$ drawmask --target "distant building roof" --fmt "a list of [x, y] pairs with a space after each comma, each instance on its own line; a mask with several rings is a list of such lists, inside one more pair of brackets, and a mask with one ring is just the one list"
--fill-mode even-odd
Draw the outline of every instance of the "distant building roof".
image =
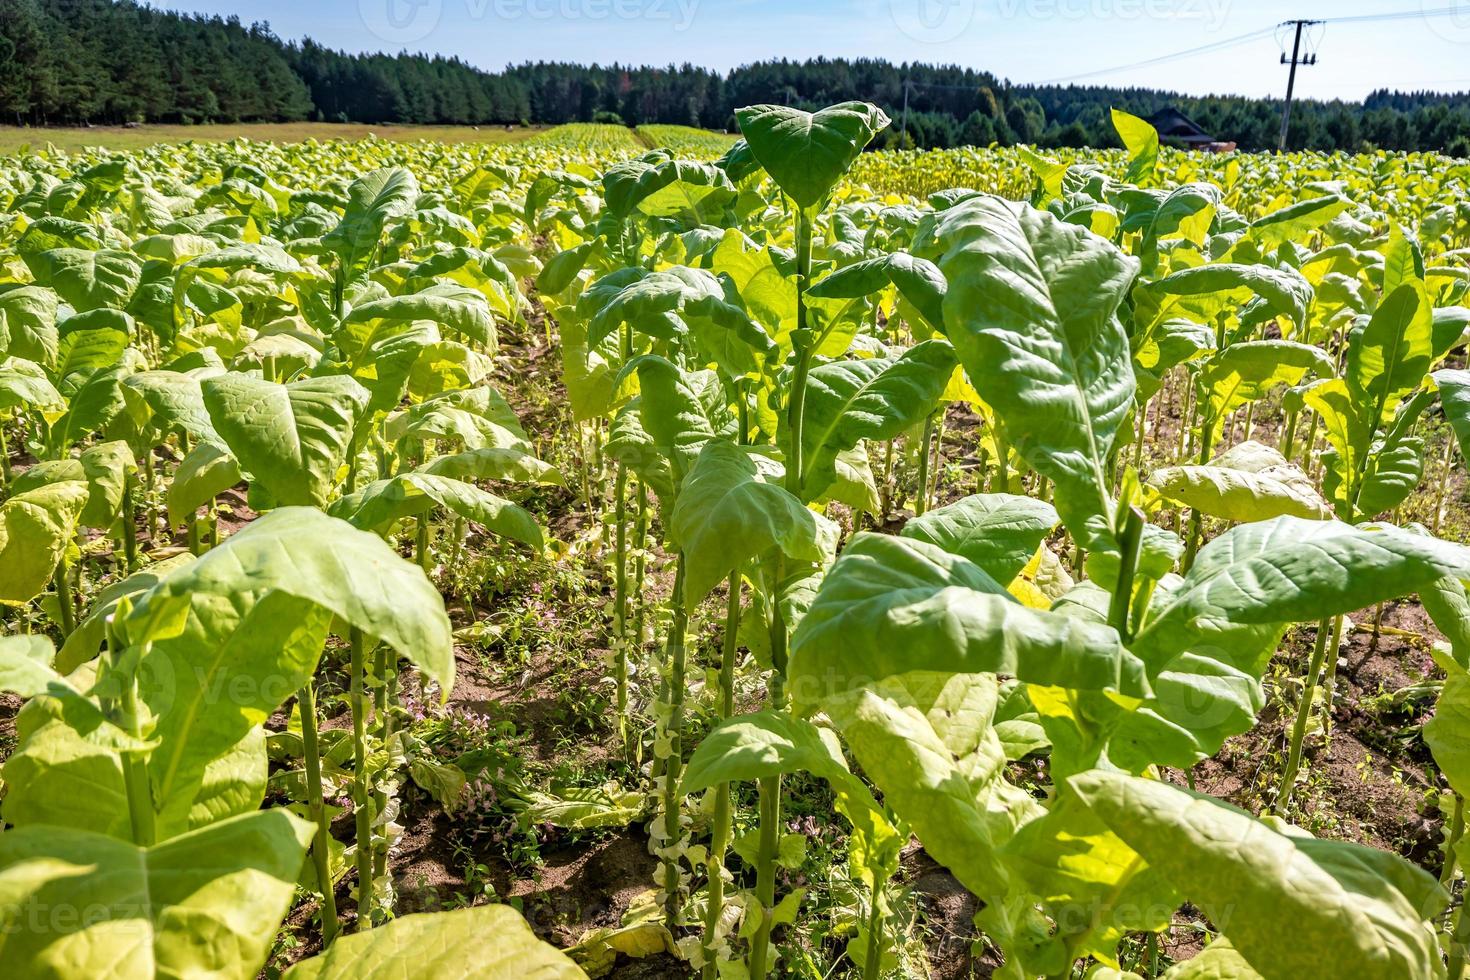
[[1159, 133], [1163, 140], [1182, 142], [1188, 145], [1216, 143], [1215, 137], [1205, 132], [1195, 123], [1176, 108], [1169, 107], [1155, 113], [1148, 121]]

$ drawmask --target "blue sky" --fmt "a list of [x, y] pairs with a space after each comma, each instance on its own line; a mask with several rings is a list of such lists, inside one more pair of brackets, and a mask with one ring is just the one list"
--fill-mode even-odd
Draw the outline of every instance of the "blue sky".
[[[1221, 44], [1219, 48], [1169, 62], [1098, 74], [1078, 81], [1264, 96], [1283, 94], [1287, 69], [1278, 62], [1284, 42], [1269, 29], [1285, 17], [1341, 18], [1389, 13], [1400, 19], [1329, 23], [1312, 29], [1311, 40], [1320, 62], [1298, 71], [1299, 96], [1355, 99], [1378, 87], [1470, 90], [1470, 0], [993, 0], [414, 0], [153, 0], [154, 5], [189, 12], [238, 15], [244, 21], [266, 20], [285, 39], [307, 36], [346, 50], [426, 51], [455, 55], [489, 70], [531, 59], [662, 64], [687, 61], [720, 69], [772, 57], [856, 56], [969, 65], [1020, 82], [1048, 81], [1118, 67], [1204, 45]], [[1258, 30], [1264, 35], [1234, 44], [1234, 39]], [[1449, 8], [1450, 16], [1424, 16], [1424, 12]]]

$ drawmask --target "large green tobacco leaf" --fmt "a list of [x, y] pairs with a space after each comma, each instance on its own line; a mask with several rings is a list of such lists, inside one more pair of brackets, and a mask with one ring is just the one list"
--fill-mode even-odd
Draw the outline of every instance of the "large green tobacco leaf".
[[669, 520], [668, 537], [684, 556], [686, 605], [692, 611], [719, 582], [745, 563], [775, 549], [795, 561], [826, 564], [836, 550], [837, 528], [780, 486], [762, 479], [748, 452], [723, 439], [713, 439], [704, 446], [680, 489]]
[[322, 240], [323, 246], [336, 253], [348, 269], [357, 270], [368, 264], [377, 248], [385, 227], [391, 221], [411, 214], [419, 195], [418, 183], [412, 172], [403, 168], [388, 168], [371, 172], [354, 181], [348, 192], [348, 200], [342, 219]]
[[1325, 352], [1313, 346], [1282, 340], [1238, 342], [1212, 356], [1200, 372], [1197, 383], [1208, 399], [1210, 420], [1217, 421], [1240, 406], [1259, 399], [1277, 386], [1298, 384], [1309, 370], [1321, 377], [1330, 378], [1335, 374], [1335, 364]]
[[931, 262], [900, 251], [863, 260], [840, 268], [814, 284], [806, 294], [811, 297], [845, 299], [861, 298], [880, 291], [890, 284], [897, 288], [900, 295], [918, 311], [933, 330], [943, 332], [945, 328], [943, 317], [943, 300], [948, 287], [941, 270]]
[[24, 258], [38, 284], [51, 287], [60, 297], [78, 311], [88, 311], [105, 307], [120, 309], [126, 306], [141, 279], [143, 262], [131, 253], [112, 249], [95, 251], [71, 248], [61, 248], [43, 252], [26, 254]]
[[55, 363], [58, 345], [56, 323], [59, 304], [56, 293], [43, 287], [31, 285], [22, 285], [0, 292], [0, 352], [6, 356], [23, 358], [48, 367]]
[[1156, 932], [1167, 928], [1180, 901], [1180, 895], [1081, 803], [1075, 794], [1063, 790], [1054, 800], [1047, 815], [1022, 826], [1002, 851], [1008, 867], [1026, 883], [1027, 889], [1041, 899], [1073, 955], [1095, 955], [1105, 962], [1116, 964], [1117, 944], [1130, 932]]
[[1124, 177], [1125, 182], [1137, 184], [1142, 183], [1152, 176], [1158, 160], [1160, 145], [1158, 130], [1145, 120], [1115, 108], [1111, 110], [1111, 121], [1123, 142], [1129, 156], [1129, 165]]
[[1435, 709], [1434, 717], [1423, 726], [1423, 736], [1433, 755], [1435, 761], [1454, 790], [1462, 795], [1470, 790], [1470, 675], [1461, 667], [1449, 671]]
[[1130, 697], [1147, 697], [1150, 689], [1142, 665], [1123, 645], [1113, 629], [1069, 616], [1030, 609], [1016, 602], [999, 583], [969, 561], [922, 541], [864, 533], [855, 536], [825, 577], [810, 608], [793, 638], [789, 676], [793, 703], [805, 711], [817, 707], [826, 698], [887, 677], [915, 670], [1007, 674], [1032, 683], [1093, 691], [1114, 691]]
[[[530, 453], [531, 445], [514, 411], [502, 395], [492, 387], [483, 384], [477, 387], [435, 395], [389, 419], [383, 430], [392, 442], [418, 443], [430, 439], [457, 442], [467, 450], [490, 448], [513, 448]], [[418, 446], [412, 445], [409, 451], [418, 452]]]
[[803, 451], [802, 496], [814, 501], [834, 482], [836, 458], [840, 453], [854, 448], [861, 440], [888, 440], [921, 421], [933, 410], [955, 369], [954, 350], [946, 341], [934, 340], [919, 344], [894, 361], [884, 358], [835, 361], [812, 368], [808, 380], [802, 436]]
[[[191, 813], [206, 777], [208, 766], [227, 754], [257, 728], [313, 675], [331, 622], [331, 614], [306, 599], [280, 590], [261, 594], [241, 591], [226, 596], [202, 592], [191, 597], [189, 616], [180, 635], [155, 642], [142, 659], [141, 697], [157, 718], [154, 733], [160, 743], [147, 760], [161, 839], [191, 827]], [[265, 787], [264, 771], [247, 770], [230, 792], [247, 810], [260, 807]], [[226, 791], [216, 783], [212, 791], [217, 795]]]
[[736, 116], [741, 132], [752, 154], [780, 188], [802, 208], [812, 208], [822, 203], [871, 139], [888, 125], [890, 120], [880, 108], [864, 102], [847, 102], [812, 113], [786, 106], [757, 105], [736, 109]]
[[474, 977], [478, 980], [585, 980], [586, 974], [571, 959], [536, 937], [520, 914], [507, 905], [493, 904], [484, 906], [402, 916], [383, 927], [339, 938], [326, 952], [294, 964], [283, 975], [283, 980], [446, 980]]
[[0, 505], [0, 604], [28, 602], [44, 590], [74, 533], [89, 497], [88, 485], [78, 480], [50, 484], [12, 497]]
[[179, 465], [169, 486], [166, 497], [168, 520], [172, 526], [180, 525], [200, 507], [225, 490], [235, 486], [242, 478], [238, 462], [229, 451], [216, 443], [203, 442], [196, 445]]
[[1302, 241], [1313, 231], [1331, 221], [1350, 207], [1350, 202], [1342, 196], [1331, 195], [1310, 199], [1285, 207], [1259, 218], [1251, 224], [1249, 234], [1252, 239], [1260, 243], [1263, 248], [1273, 250], [1284, 243]]
[[1350, 397], [1362, 407], [1364, 416], [1381, 427], [1390, 421], [1403, 398], [1421, 385], [1432, 361], [1432, 304], [1422, 282], [1414, 280], [1402, 285], [1385, 298], [1371, 318], [1355, 327], [1349, 337], [1344, 375]]
[[[152, 370], [133, 374], [124, 381], [125, 386], [139, 392], [153, 415], [152, 423], [165, 432], [182, 431], [196, 444], [207, 442], [219, 443], [220, 439], [212, 424], [204, 401], [200, 374], [166, 370]], [[222, 369], [200, 372], [205, 376], [224, 373]]]
[[624, 369], [624, 373], [636, 371], [640, 384], [639, 410], [643, 427], [657, 449], [669, 462], [673, 470], [676, 489], [706, 443], [715, 438], [734, 439], [737, 424], [717, 375], [712, 371], [684, 372], [658, 355], [646, 355], [634, 359]]
[[1029, 497], [997, 493], [972, 495], [911, 520], [903, 527], [902, 536], [927, 542], [971, 561], [999, 583], [1008, 584], [1020, 573], [1058, 522], [1056, 511], [1049, 503]]
[[1097, 770], [1072, 777], [1069, 784], [1091, 811], [1187, 899], [1204, 911], [1251, 967], [1269, 980], [1315, 976], [1338, 976], [1380, 980], [1444, 976], [1441, 955], [1431, 922], [1445, 907], [1448, 897], [1432, 877], [1393, 854], [1358, 845], [1279, 832], [1245, 812], [1210, 797], [1151, 780]]
[[414, 471], [374, 482], [335, 503], [329, 512], [357, 527], [382, 532], [396, 520], [429, 512], [437, 507], [442, 507], [465, 519], [477, 522], [493, 533], [519, 541], [540, 552], [544, 544], [543, 533], [534, 516], [520, 506], [459, 479]]
[[11, 357], [0, 360], [0, 411], [9, 413], [18, 409], [35, 412], [43, 416], [49, 424], [66, 412], [66, 400], [50, 381], [44, 369], [35, 362], [17, 357]]
[[454, 669], [451, 631], [441, 596], [419, 567], [399, 557], [381, 538], [309, 507], [284, 507], [263, 516], [194, 563], [165, 578], [139, 605], [136, 615], [144, 614], [148, 602], [201, 592], [227, 596], [245, 589], [278, 589], [315, 603], [364, 633], [382, 640], [440, 684], [446, 696], [453, 683]]
[[1460, 546], [1386, 526], [1356, 527], [1338, 522], [1284, 517], [1235, 527], [1206, 545], [1178, 587], [1154, 601], [1145, 627], [1131, 649], [1155, 667], [1200, 642], [1228, 651], [1227, 659], [1239, 668], [1257, 674], [1251, 667], [1263, 653], [1258, 644], [1277, 627], [1294, 622], [1313, 621], [1362, 608], [1395, 596], [1417, 592], [1447, 575], [1470, 579], [1470, 552]]
[[1149, 487], [1161, 497], [1175, 504], [1194, 508], [1205, 514], [1236, 522], [1258, 521], [1286, 515], [1304, 518], [1330, 519], [1332, 512], [1307, 475], [1272, 448], [1253, 442], [1240, 443], [1205, 465], [1183, 465], [1158, 469], [1149, 478]]
[[1453, 431], [1464, 458], [1470, 459], [1470, 370], [1456, 369], [1439, 370], [1433, 374], [1433, 380], [1439, 388], [1445, 416]]
[[241, 465], [280, 505], [325, 506], [329, 501], [353, 431], [368, 402], [370, 393], [352, 378], [340, 375], [312, 378], [283, 385], [246, 375], [228, 374], [203, 381], [204, 400], [215, 427]]
[[607, 207], [618, 216], [626, 216], [635, 208], [642, 214], [652, 217], [677, 217], [687, 215], [697, 221], [712, 221], [736, 196], [735, 189], [726, 173], [715, 165], [688, 160], [665, 159], [655, 162], [633, 161], [613, 167], [603, 177]]
[[[1006, 779], [1007, 757], [992, 725], [999, 689], [994, 676], [917, 671], [869, 682], [827, 702], [827, 711], [867, 776], [882, 794], [885, 804], [911, 826], [929, 853], [987, 905], [981, 922], [989, 934], [1007, 946], [1012, 938], [1014, 910], [1002, 901], [1009, 891], [1009, 873], [998, 851], [1022, 825], [1042, 814], [1040, 804]], [[1050, 972], [1061, 972], [1059, 962]]]
[[37, 463], [15, 478], [10, 487], [12, 493], [21, 494], [55, 483], [81, 481], [88, 485], [88, 500], [78, 522], [82, 526], [105, 529], [111, 527], [119, 512], [128, 476], [136, 471], [136, 463], [127, 444], [119, 440], [91, 446], [75, 458], [69, 457]]
[[1305, 329], [1308, 311], [1314, 296], [1312, 286], [1301, 274], [1290, 268], [1228, 263], [1214, 263], [1178, 271], [1135, 289], [1136, 319], [1148, 328], [1167, 317], [1181, 315], [1212, 326], [1222, 314], [1243, 314], [1247, 302], [1258, 297], [1267, 313], [1289, 317], [1296, 331]]
[[943, 309], [949, 336], [978, 392], [995, 410], [1011, 443], [1033, 468], [1054, 481], [1062, 520], [1085, 547], [1106, 546], [1111, 535], [1105, 530], [1111, 515], [1105, 470], [1119, 427], [1132, 409], [1135, 385], [1127, 338], [1116, 313], [1139, 265], [1106, 240], [1034, 208], [989, 197], [976, 197], [938, 214], [932, 234], [940, 265], [949, 283]]
[[127, 404], [122, 385], [123, 380], [133, 372], [134, 363], [125, 357], [121, 363], [96, 371], [77, 387], [62, 386], [69, 397], [69, 410], [56, 422], [51, 431], [49, 441], [55, 456], [84, 439], [88, 434], [102, 430], [115, 420], [125, 411]]
[[444, 456], [438, 456], [420, 468], [420, 472], [462, 480], [493, 480], [544, 484], [554, 486], [565, 486], [565, 478], [556, 467], [528, 453], [512, 448], [482, 448]]
[[1251, 967], [1226, 938], [1216, 939], [1191, 959], [1178, 963], [1161, 976], [1161, 980], [1263, 980], [1262, 975]]
[[497, 346], [497, 333], [485, 296], [477, 290], [454, 283], [438, 283], [420, 291], [370, 301], [354, 307], [345, 321], [349, 324], [366, 324], [376, 320], [401, 322], [432, 321], [476, 342], [493, 354]]
[[0, 954], [14, 975], [40, 980], [71, 980], [79, 976], [109, 977], [118, 980], [212, 977], [222, 980], [251, 980], [263, 965], [278, 925], [288, 908], [313, 827], [280, 808], [235, 817], [148, 848], [87, 831], [47, 826], [19, 828], [0, 837], [0, 912], [4, 925]]

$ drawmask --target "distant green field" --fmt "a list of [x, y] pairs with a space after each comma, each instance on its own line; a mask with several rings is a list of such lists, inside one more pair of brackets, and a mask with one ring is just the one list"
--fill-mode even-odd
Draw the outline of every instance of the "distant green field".
[[358, 139], [371, 135], [401, 141], [431, 140], [449, 143], [497, 143], [518, 141], [545, 130], [540, 127], [517, 127], [510, 130], [500, 127], [377, 125], [300, 122], [202, 125], [145, 125], [132, 128], [116, 127], [72, 128], [30, 128], [0, 126], [0, 154], [14, 153], [27, 146], [37, 150], [49, 143], [62, 150], [72, 151], [91, 146], [130, 151], [156, 144], [188, 141], [219, 142], [239, 138], [297, 144], [306, 140]]

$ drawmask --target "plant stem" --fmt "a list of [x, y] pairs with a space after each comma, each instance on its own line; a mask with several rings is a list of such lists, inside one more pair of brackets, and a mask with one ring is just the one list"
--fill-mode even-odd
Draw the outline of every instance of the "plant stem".
[[1440, 884], [1448, 889], [1454, 877], [1457, 866], [1455, 848], [1463, 835], [1465, 825], [1464, 798], [1455, 792], [1453, 813], [1449, 834], [1445, 843], [1445, 857], [1440, 877]]
[[[374, 694], [374, 707], [375, 719], [378, 723], [378, 743], [386, 749], [392, 737], [393, 728], [389, 708], [393, 701], [392, 678], [395, 663], [386, 644], [380, 644], [375, 652], [374, 669], [378, 684]], [[381, 839], [381, 846], [374, 847], [374, 876], [380, 877], [386, 874], [387, 866], [388, 837], [385, 832]], [[374, 813], [385, 812], [388, 802], [387, 791], [380, 786], [374, 792]]]
[[1319, 621], [1317, 628], [1317, 637], [1304, 681], [1303, 691], [1292, 734], [1287, 761], [1282, 773], [1277, 795], [1272, 811], [1278, 815], [1285, 817], [1289, 806], [1292, 789], [1300, 764], [1305, 733], [1314, 698], [1317, 678], [1321, 670], [1331, 634], [1334, 641], [1340, 617]]
[[356, 864], [358, 875], [357, 903], [358, 915], [356, 929], [360, 931], [372, 928], [373, 858], [372, 828], [373, 822], [372, 798], [367, 772], [366, 706], [364, 692], [366, 640], [360, 630], [354, 628], [349, 631], [351, 649], [349, 699], [353, 725], [354, 747], [354, 782], [353, 789], [356, 836]]
[[883, 891], [887, 879], [875, 877], [871, 896], [868, 924], [868, 939], [865, 952], [863, 971], [863, 980], [879, 980], [881, 973], [882, 945]]
[[634, 562], [634, 581], [631, 595], [635, 597], [634, 636], [634, 645], [641, 650], [646, 628], [646, 614], [647, 604], [642, 600], [646, 574], [646, 547], [649, 519], [648, 496], [647, 489], [640, 480], [637, 484], [637, 514], [635, 524], [633, 546], [636, 551]]
[[[156, 841], [156, 816], [147, 769], [147, 753], [121, 752], [120, 758], [129, 814], [133, 843], [140, 847], [151, 847]], [[104, 704], [104, 709], [118, 727], [134, 736], [142, 736], [137, 676], [119, 677], [122, 682], [118, 702], [110, 705]], [[114, 668], [122, 656], [125, 646], [110, 620], [106, 632], [109, 655], [109, 667]]]
[[758, 782], [759, 800], [759, 840], [757, 862], [756, 897], [760, 905], [761, 921], [751, 943], [749, 963], [750, 980], [764, 980], [769, 970], [768, 960], [775, 904], [775, 876], [779, 839], [781, 780], [779, 776], [764, 777]]
[[135, 474], [129, 473], [125, 475], [121, 520], [121, 536], [126, 568], [129, 574], [137, 570], [137, 550], [136, 507], [137, 484]]
[[309, 679], [298, 694], [298, 711], [301, 721], [304, 763], [310, 817], [316, 828], [312, 852], [322, 904], [321, 917], [324, 947], [329, 946], [338, 934], [339, 926], [331, 868], [330, 850], [331, 838], [324, 801], [314, 687], [313, 682]]
[[1451, 932], [1447, 975], [1449, 980], [1462, 980], [1465, 970], [1467, 947], [1470, 947], [1470, 916], [1466, 915], [1463, 903], [1456, 912], [1454, 925]]
[[681, 551], [678, 557], [672, 597], [672, 620], [666, 643], [666, 654], [670, 663], [668, 733], [669, 754], [664, 774], [664, 848], [668, 850], [664, 857], [665, 914], [667, 927], [672, 931], [677, 928], [677, 917], [680, 907], [680, 878], [678, 856], [672, 852], [680, 837], [680, 800], [679, 785], [682, 769], [682, 729], [685, 695], [686, 637], [688, 616], [685, 604], [685, 559]]
[[1144, 519], [1142, 512], [1135, 507], [1129, 507], [1123, 517], [1119, 533], [1120, 559], [1119, 575], [1111, 598], [1108, 622], [1126, 643], [1131, 639], [1129, 612], [1137, 564], [1140, 557]]
[[427, 573], [431, 572], [432, 566], [430, 551], [430, 544], [429, 513], [425, 511], [417, 516], [416, 521], [415, 556], [420, 567]]
[[[724, 903], [724, 867], [731, 836], [731, 792], [729, 783], [723, 782], [714, 788], [716, 793], [707, 871], [706, 914], [704, 928], [704, 955], [703, 978], [713, 980], [717, 975], [716, 948], [718, 926]], [[739, 567], [730, 574], [719, 679], [720, 718], [728, 718], [734, 714], [734, 677], [741, 609], [740, 605], [741, 571]]]
[[63, 638], [69, 637], [75, 627], [75, 617], [76, 613], [71, 584], [69, 563], [63, 556], [53, 572], [53, 584], [56, 590], [60, 628]]
[[0, 492], [8, 489], [12, 479], [12, 471], [8, 444], [5, 433], [5, 427], [11, 419], [12, 415], [8, 411], [0, 421]]
[[805, 296], [811, 265], [812, 230], [811, 219], [805, 210], [798, 208], [796, 236], [797, 324], [793, 336], [793, 348], [796, 360], [788, 403], [788, 429], [790, 441], [785, 480], [785, 488], [801, 499], [800, 489], [803, 481], [803, 440], [804, 410], [807, 382], [813, 351], [807, 328]]
[[926, 419], [924, 424], [918, 481], [918, 494], [915, 503], [915, 516], [921, 516], [927, 511], [929, 483], [930, 459], [931, 446], [934, 435], [934, 419], [932, 415]]
[[625, 757], [629, 757], [628, 680], [628, 652], [626, 604], [628, 600], [626, 567], [627, 563], [627, 471], [620, 460], [616, 465], [614, 510], [615, 530], [615, 586], [613, 638], [618, 737], [619, 743], [623, 748]]

